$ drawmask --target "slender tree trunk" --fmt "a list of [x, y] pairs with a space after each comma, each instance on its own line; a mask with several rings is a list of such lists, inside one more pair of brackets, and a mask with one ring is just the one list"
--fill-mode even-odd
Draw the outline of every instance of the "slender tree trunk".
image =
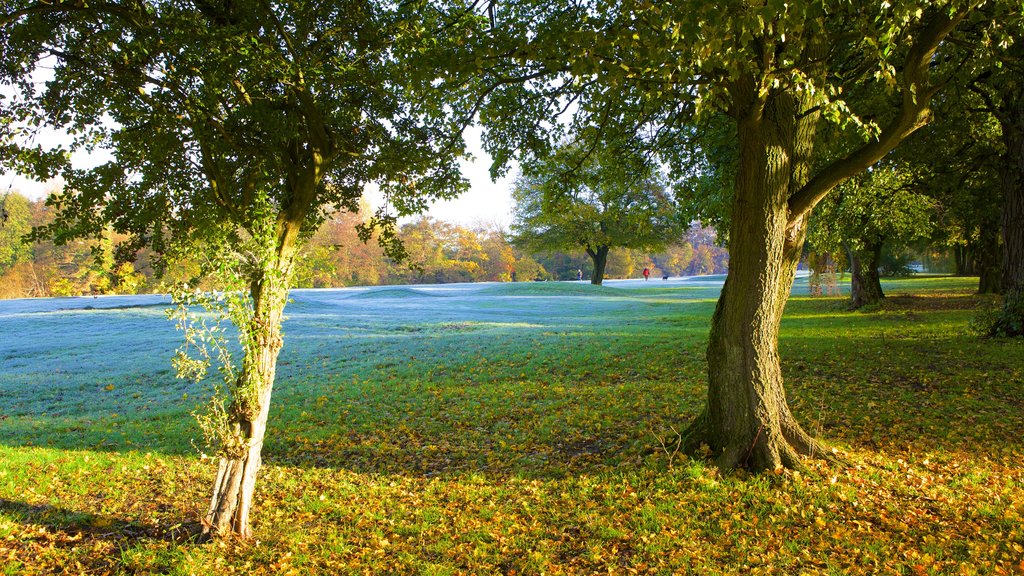
[[587, 247], [586, 252], [592, 259], [594, 267], [591, 282], [592, 285], [602, 285], [606, 267], [609, 250], [609, 246], [598, 246], [596, 250]]
[[798, 455], [823, 454], [822, 447], [805, 433], [792, 415], [786, 399], [778, 350], [778, 332], [782, 313], [789, 296], [806, 234], [806, 216], [790, 225], [787, 201], [791, 188], [807, 181], [816, 116], [806, 114], [801, 122], [797, 114], [803, 109], [793, 96], [784, 93], [771, 95], [758, 106], [756, 86], [752, 80], [747, 86], [737, 86], [736, 102], [747, 102], [746, 113], [738, 118], [740, 153], [730, 232], [730, 263], [728, 275], [713, 317], [707, 354], [709, 385], [707, 408], [688, 430], [688, 449], [705, 442], [722, 468], [743, 467], [759, 470], [798, 466]]
[[865, 246], [862, 250], [849, 249], [851, 272], [851, 292], [850, 309], [856, 310], [865, 306], [879, 303], [885, 297], [880, 283], [879, 270], [883, 243], [880, 239], [876, 241], [865, 242]]
[[233, 402], [229, 409], [231, 440], [220, 460], [210, 507], [205, 519], [206, 532], [218, 535], [232, 532], [246, 539], [252, 535], [249, 518], [252, 507], [256, 479], [261, 463], [261, 454], [266, 428], [278, 356], [282, 347], [281, 324], [287, 296], [287, 273], [275, 269], [259, 272], [259, 278], [253, 280], [250, 289], [253, 305], [253, 313], [248, 326], [239, 328], [247, 331], [251, 340], [245, 351], [241, 373], [234, 394]]
[[1003, 196], [1002, 231], [1003, 240], [1002, 283], [1004, 302], [1003, 311], [994, 329], [995, 333], [1006, 335], [1024, 335], [1024, 90], [1021, 83], [1017, 81], [1015, 90], [1005, 96], [1000, 122], [1006, 150], [1001, 169]]

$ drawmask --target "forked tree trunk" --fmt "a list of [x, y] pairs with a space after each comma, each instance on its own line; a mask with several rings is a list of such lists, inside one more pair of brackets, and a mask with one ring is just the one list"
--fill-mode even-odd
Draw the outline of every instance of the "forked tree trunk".
[[205, 531], [212, 535], [236, 534], [244, 538], [251, 537], [250, 516], [258, 471], [261, 465], [261, 455], [279, 353], [282, 347], [281, 326], [287, 295], [287, 273], [276, 271], [264, 271], [252, 284], [250, 290], [253, 301], [253, 314], [248, 326], [240, 329], [247, 330], [252, 340], [246, 351], [238, 384], [234, 392], [234, 400], [228, 411], [231, 430], [231, 439], [220, 459], [209, 510], [205, 518]]
[[[821, 108], [812, 91], [772, 88], [770, 78], [752, 61], [750, 69], [734, 78], [728, 87], [730, 112], [736, 120], [739, 152], [730, 226], [730, 270], [712, 320], [708, 351], [709, 387], [707, 408], [686, 432], [687, 448], [694, 449], [695, 440], [706, 442], [721, 467], [745, 467], [757, 470], [799, 466], [799, 454], [831, 457], [795, 420], [786, 401], [778, 350], [778, 333], [782, 313], [792, 287], [796, 267], [806, 236], [806, 223], [814, 206], [836, 185], [879, 160], [927, 120], [927, 105], [934, 91], [927, 88], [929, 66], [936, 48], [963, 15], [950, 18], [945, 11], [933, 12], [908, 51], [903, 78], [904, 90], [900, 111], [876, 138], [811, 176], [814, 141]], [[804, 30], [814, 38], [807, 46], [805, 73], [816, 79], [825, 76], [821, 64], [828, 49], [826, 36]], [[770, 44], [761, 55], [768, 62], [774, 57]]]
[[587, 254], [592, 258], [593, 264], [593, 273], [591, 279], [591, 285], [602, 285], [606, 267], [609, 250], [609, 246], [598, 246], [595, 250], [588, 247], [586, 249]]
[[879, 270], [883, 243], [879, 240], [868, 243], [860, 250], [850, 249], [851, 283], [851, 292], [850, 309], [857, 310], [868, 305], [877, 304], [885, 297], [880, 283]]
[[[714, 313], [707, 354], [709, 385], [707, 408], [688, 430], [689, 449], [698, 441], [708, 445], [720, 466], [727, 468], [740, 467], [759, 470], [798, 466], [798, 455], [824, 454], [821, 446], [804, 432], [791, 413], [786, 400], [778, 350], [779, 323], [792, 286], [806, 234], [805, 217], [790, 226], [787, 201], [791, 187], [806, 181], [817, 116], [810, 114], [798, 121], [799, 101], [785, 93], [769, 96], [762, 109], [752, 103], [747, 114], [739, 118], [740, 154], [730, 230], [730, 270]], [[752, 81], [736, 100], [754, 102], [756, 91]]]

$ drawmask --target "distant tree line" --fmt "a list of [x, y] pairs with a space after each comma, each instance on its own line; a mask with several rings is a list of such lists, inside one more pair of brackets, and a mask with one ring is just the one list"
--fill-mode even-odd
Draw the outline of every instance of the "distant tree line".
[[[358, 212], [338, 212], [328, 219], [313, 233], [296, 267], [295, 287], [312, 288], [379, 285], [497, 281], [573, 280], [581, 270], [585, 278], [591, 278], [593, 263], [583, 250], [531, 253], [514, 245], [508, 232], [496, 225], [468, 227], [424, 216], [400, 226], [397, 233], [409, 255], [407, 260], [399, 262], [389, 257], [375, 241], [363, 242], [358, 238], [357, 225], [365, 221], [369, 212], [365, 206]], [[131, 259], [120, 258], [114, 248], [124, 238], [110, 230], [93, 239], [76, 239], [61, 245], [49, 239], [31, 237], [32, 228], [52, 223], [55, 214], [44, 200], [31, 200], [14, 191], [3, 200], [6, 219], [0, 227], [0, 298], [152, 293], [165, 291], [168, 285], [194, 280], [203, 264], [193, 258], [174, 262], [159, 276], [153, 254], [144, 249]], [[612, 278], [638, 277], [645, 267], [656, 277], [726, 273], [728, 264], [728, 251], [716, 243], [715, 230], [694, 223], [682, 236], [658, 252], [623, 248], [610, 252], [605, 277]]]

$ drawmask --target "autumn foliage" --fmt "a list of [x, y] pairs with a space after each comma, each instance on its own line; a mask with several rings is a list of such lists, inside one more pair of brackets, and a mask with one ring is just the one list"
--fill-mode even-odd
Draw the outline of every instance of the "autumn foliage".
[[[408, 221], [399, 228], [399, 236], [410, 255], [406, 261], [391, 260], [375, 241], [364, 242], [359, 239], [356, 227], [364, 221], [369, 210], [364, 206], [362, 212], [337, 212], [317, 229], [305, 248], [296, 272], [295, 287], [304, 288], [495, 281], [574, 280], [581, 269], [589, 278], [590, 260], [582, 250], [577, 253], [556, 251], [531, 254], [513, 246], [506, 231], [497, 225], [469, 227], [426, 217]], [[190, 280], [199, 270], [199, 260], [186, 258], [168, 267], [163, 276], [158, 275], [152, 254], [147, 249], [120, 259], [116, 249], [124, 237], [110, 231], [92, 240], [75, 240], [61, 246], [48, 239], [25, 241], [33, 227], [52, 222], [53, 213], [43, 200], [30, 200], [15, 192], [5, 200], [9, 217], [0, 232], [0, 298], [149, 293], [165, 291], [169, 284]], [[613, 278], [638, 277], [642, 268], [650, 268], [654, 277], [725, 273], [728, 261], [727, 251], [717, 243], [714, 230], [694, 224], [678, 241], [658, 253], [625, 249], [611, 252], [606, 276]]]

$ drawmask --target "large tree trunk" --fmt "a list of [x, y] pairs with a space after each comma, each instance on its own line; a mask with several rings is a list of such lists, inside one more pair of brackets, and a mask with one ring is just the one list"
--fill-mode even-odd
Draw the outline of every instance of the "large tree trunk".
[[958, 244], [953, 247], [955, 266], [955, 276], [967, 276], [974, 275], [974, 259], [970, 247], [965, 245]]
[[586, 249], [587, 254], [592, 258], [593, 264], [593, 273], [591, 279], [591, 285], [602, 285], [606, 267], [609, 250], [609, 246], [598, 246], [595, 250], [588, 247]]
[[771, 95], [759, 106], [754, 82], [737, 87], [736, 101], [749, 103], [746, 113], [738, 118], [740, 154], [729, 238], [730, 269], [713, 317], [707, 354], [709, 385], [707, 408], [688, 431], [688, 443], [691, 450], [697, 442], [706, 443], [722, 468], [743, 467], [759, 470], [798, 466], [798, 455], [822, 454], [822, 448], [802, 430], [790, 411], [785, 394], [778, 350], [778, 332], [782, 313], [789, 296], [806, 234], [806, 216], [790, 222], [787, 201], [791, 188], [807, 181], [809, 161], [817, 117], [810, 113], [798, 120], [799, 103], [794, 97], [784, 93]]
[[[687, 448], [693, 449], [696, 440], [707, 444], [720, 466], [759, 470], [799, 466], [799, 454], [829, 456], [797, 423], [786, 402], [778, 350], [778, 329], [806, 235], [806, 223], [814, 206], [838, 184], [876, 162], [927, 121], [927, 105], [936, 88], [928, 88], [928, 70], [936, 48], [963, 15], [950, 18], [945, 11], [930, 12], [928, 20], [908, 50], [901, 81], [904, 96], [898, 114], [875, 139], [819, 169], [812, 179], [813, 147], [820, 110], [812, 90], [772, 89], [761, 62], [750, 62], [751, 70], [740, 74], [728, 85], [730, 113], [736, 119], [739, 154], [730, 228], [730, 270], [713, 318], [708, 350], [709, 387], [707, 408], [687, 431]], [[803, 70], [814, 78], [826, 74], [819, 65], [828, 49], [826, 35], [805, 30], [814, 40], [807, 45], [806, 60], [813, 63]], [[773, 62], [771, 44], [760, 54], [765, 62]]]
[[233, 394], [233, 401], [228, 409], [230, 436], [221, 456], [210, 506], [204, 524], [208, 533], [219, 535], [232, 532], [246, 538], [251, 536], [249, 517], [252, 506], [256, 479], [261, 463], [261, 454], [266, 428], [278, 356], [282, 347], [281, 324], [287, 297], [288, 273], [277, 270], [262, 270], [252, 282], [250, 289], [253, 305], [252, 315], [248, 326], [238, 328], [247, 332], [250, 341], [245, 350], [241, 373]]
[[997, 221], [982, 226], [981, 233], [977, 248], [974, 252], [974, 268], [979, 276], [978, 294], [997, 294], [1001, 292], [1001, 277], [1000, 254], [1001, 250], [999, 228]]
[[857, 310], [868, 305], [877, 304], [885, 297], [880, 283], [879, 270], [883, 243], [880, 239], [876, 241], [865, 241], [865, 246], [861, 250], [853, 249], [849, 250], [851, 272], [851, 292], [850, 309]]
[[1024, 335], [1024, 92], [1019, 81], [1011, 94], [1005, 95], [1000, 116], [1002, 135], [1006, 148], [1001, 170], [1003, 197], [1002, 231], [1003, 239], [1002, 282], [1004, 306], [994, 332], [1004, 335]]

